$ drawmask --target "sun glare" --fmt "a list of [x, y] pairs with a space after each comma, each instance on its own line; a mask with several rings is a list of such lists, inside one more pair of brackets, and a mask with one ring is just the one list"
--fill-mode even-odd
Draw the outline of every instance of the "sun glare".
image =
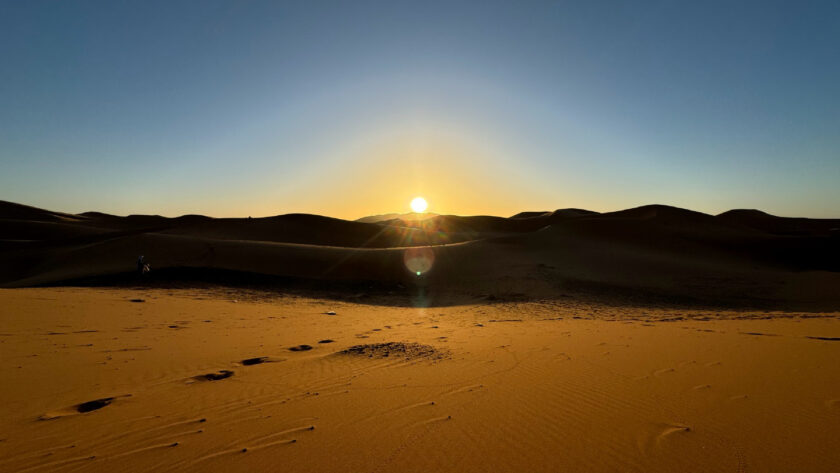
[[417, 197], [412, 200], [410, 205], [412, 210], [417, 213], [423, 213], [427, 209], [428, 205], [425, 199], [421, 197]]

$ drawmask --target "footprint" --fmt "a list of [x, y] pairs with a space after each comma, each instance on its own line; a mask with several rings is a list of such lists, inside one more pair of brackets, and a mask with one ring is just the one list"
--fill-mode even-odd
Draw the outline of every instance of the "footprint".
[[646, 455], [650, 455], [666, 446], [665, 443], [675, 441], [692, 431], [691, 427], [681, 424], [669, 422], [657, 422], [648, 424], [639, 434], [636, 439], [640, 452]]
[[192, 379], [196, 381], [215, 381], [225, 379], [230, 377], [234, 375], [234, 372], [230, 370], [221, 370], [217, 372], [204, 374], [193, 377]]
[[294, 346], [289, 348], [290, 351], [296, 351], [294, 352], [303, 351], [307, 351], [312, 349], [313, 347], [309, 345], [303, 344], [302, 345]]
[[132, 395], [127, 394], [126, 395], [103, 398], [93, 400], [74, 405], [66, 408], [46, 413], [40, 416], [38, 420], [50, 420], [64, 417], [92, 412], [103, 408], [113, 403], [118, 397], [128, 397]]
[[681, 434], [691, 432], [692, 429], [688, 426], [677, 424], [665, 424], [661, 432], [656, 439], [656, 443], [660, 444], [664, 441], [668, 440], [672, 436]]
[[85, 402], [78, 405], [76, 407], [77, 412], [81, 413], [85, 413], [94, 411], [102, 408], [109, 405], [113, 402], [114, 398], [110, 397]]
[[262, 356], [263, 357], [258, 357], [245, 359], [240, 362], [242, 365], [247, 366], [255, 365], [264, 363], [269, 362], [268, 357]]
[[666, 368], [655, 371], [653, 374], [656, 376], [660, 376], [665, 374], [674, 372], [676, 370], [673, 368]]

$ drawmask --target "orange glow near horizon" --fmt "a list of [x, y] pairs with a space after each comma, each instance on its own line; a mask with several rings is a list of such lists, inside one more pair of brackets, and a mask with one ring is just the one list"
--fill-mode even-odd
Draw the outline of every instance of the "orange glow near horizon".
[[[317, 214], [353, 220], [364, 216], [407, 212], [470, 215], [496, 215], [505, 216], [534, 208], [552, 207], [541, 203], [558, 200], [555, 192], [542, 194], [523, 180], [499, 178], [518, 174], [540, 175], [515, 163], [505, 161], [496, 150], [485, 149], [467, 134], [454, 138], [443, 133], [399, 132], [383, 133], [372, 139], [343, 142], [323, 151], [325, 159], [311, 159], [311, 164], [291, 185], [275, 188], [268, 197], [255, 186], [248, 196], [254, 215], [265, 216], [296, 212]], [[406, 206], [420, 197], [427, 203], [425, 207]]]

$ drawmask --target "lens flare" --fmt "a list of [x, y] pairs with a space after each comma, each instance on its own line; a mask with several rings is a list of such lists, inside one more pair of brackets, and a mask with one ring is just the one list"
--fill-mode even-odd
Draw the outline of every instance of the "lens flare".
[[411, 201], [410, 205], [412, 210], [417, 213], [423, 213], [428, 207], [428, 203], [424, 198], [420, 197], [416, 197]]
[[435, 257], [434, 251], [430, 248], [426, 247], [413, 247], [405, 249], [404, 254], [404, 264], [407, 270], [417, 276], [420, 276], [433, 268]]

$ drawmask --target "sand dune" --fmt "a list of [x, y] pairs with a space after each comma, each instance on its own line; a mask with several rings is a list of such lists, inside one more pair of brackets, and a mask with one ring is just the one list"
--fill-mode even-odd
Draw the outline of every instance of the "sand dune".
[[797, 313], [617, 307], [570, 300], [517, 303], [494, 301], [434, 308], [392, 307], [296, 297], [237, 289], [122, 289], [0, 289], [0, 472], [245, 471], [460, 471], [716, 472], [721, 471], [830, 472], [840, 460], [840, 438], [833, 434], [840, 419], [840, 366], [836, 363], [840, 342], [840, 313]]
[[758, 210], [737, 209], [728, 211], [717, 216], [718, 219], [738, 225], [755, 229], [763, 232], [780, 235], [831, 236], [840, 236], [840, 219], [817, 219], [797, 218], [777, 217]]
[[[274, 288], [294, 283], [299, 287], [327, 282], [365, 284], [391, 292], [423, 287], [431, 304], [451, 303], [482, 296], [548, 299], [566, 296], [612, 298], [620, 302], [826, 310], [840, 307], [840, 240], [832, 229], [840, 225], [838, 220], [790, 219], [736, 210], [715, 216], [667, 206], [655, 205], [602, 214], [572, 209], [506, 218], [486, 216], [432, 216], [423, 220], [395, 219], [368, 223], [297, 214], [255, 219], [216, 219], [200, 216], [169, 218], [157, 216], [119, 217], [93, 213], [70, 215], [6, 203], [1, 208], [0, 285], [8, 287], [74, 283], [118, 284], [137, 283], [133, 276], [137, 255], [144, 255], [154, 268], [147, 281], [209, 280], [230, 283], [261, 280]], [[419, 276], [405, 269], [403, 248], [430, 245], [435, 259], [430, 271]]]
[[[291, 215], [254, 219], [215, 219], [202, 216], [115, 216], [92, 212], [71, 215], [2, 202], [0, 214], [0, 438], [0, 472], [271, 471], [451, 471], [824, 472], [840, 463], [840, 441], [833, 433], [840, 418], [840, 290], [837, 221], [780, 218], [745, 210], [715, 216], [659, 205], [601, 214], [574, 209], [524, 213], [511, 217], [434, 215], [424, 219], [385, 218], [374, 222], [352, 222], [311, 215]], [[138, 254], [153, 265], [150, 274], [136, 274]]]
[[437, 214], [426, 212], [428, 213], [419, 213], [411, 212], [409, 213], [391, 213], [367, 216], [357, 219], [356, 222], [371, 223], [379, 223], [385, 221], [395, 220], [399, 219], [407, 221], [420, 220], [424, 220], [430, 217], [437, 216]]

